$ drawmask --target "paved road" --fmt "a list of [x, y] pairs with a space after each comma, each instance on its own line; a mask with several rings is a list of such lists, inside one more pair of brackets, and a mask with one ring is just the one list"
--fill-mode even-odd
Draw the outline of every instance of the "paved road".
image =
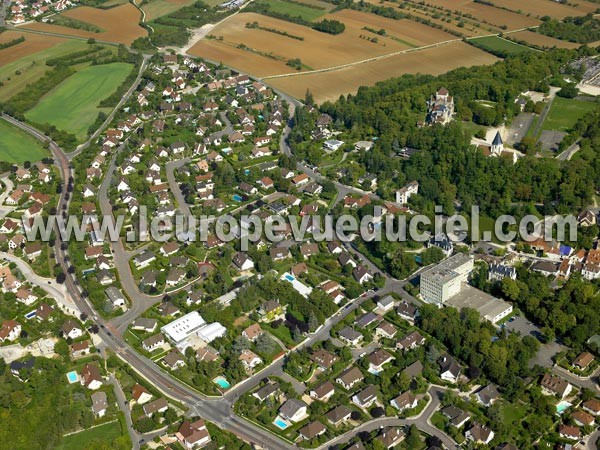
[[0, 25], [1, 27], [5, 26], [5, 21], [9, 6], [10, 6], [11, 0], [0, 0]]
[[436, 386], [432, 386], [428, 391], [431, 400], [425, 409], [417, 416], [404, 419], [386, 417], [372, 420], [361, 425], [341, 435], [318, 447], [318, 450], [325, 450], [333, 445], [346, 443], [355, 436], [362, 432], [370, 432], [390, 426], [403, 427], [414, 425], [423, 432], [429, 435], [435, 435], [441, 440], [448, 449], [455, 448], [456, 442], [449, 436], [432, 425], [429, 420], [432, 414], [438, 409], [446, 389]]
[[[107, 347], [113, 351], [131, 367], [147, 380], [152, 383], [165, 395], [191, 407], [192, 412], [203, 417], [232, 432], [247, 441], [257, 443], [268, 449], [285, 449], [293, 447], [276, 436], [238, 417], [233, 413], [232, 406], [236, 398], [257, 384], [266, 376], [281, 373], [283, 360], [279, 360], [230, 390], [223, 398], [210, 398], [174, 379], [152, 361], [130, 348], [124, 340], [114, 323], [108, 323], [98, 316], [87, 300], [81, 296], [81, 290], [73, 276], [68, 275], [65, 284], [79, 308], [95, 321], [99, 326], [99, 336]], [[59, 201], [59, 210], [64, 206], [68, 208], [69, 201], [66, 197], [66, 180], [73, 175], [73, 171], [64, 152], [53, 142], [33, 128], [16, 121], [24, 129], [49, 144], [60, 170], [64, 185], [64, 189]], [[296, 349], [305, 347], [329, 338], [331, 328], [367, 299], [377, 294], [371, 292], [349, 304], [326, 321], [324, 325], [301, 344]], [[150, 305], [156, 303], [159, 299], [141, 294], [138, 290], [130, 270], [119, 270], [119, 275], [124, 291], [135, 296], [128, 320], [140, 314]], [[112, 214], [107, 192], [115, 169], [115, 157], [119, 152], [115, 152], [99, 192], [99, 199], [103, 216]], [[111, 244], [117, 268], [129, 267], [121, 241]], [[392, 291], [402, 290], [402, 281], [388, 279], [384, 288], [376, 293], [382, 296]], [[63, 269], [67, 274], [66, 253], [61, 248], [62, 243], [58, 235], [56, 256]]]
[[131, 414], [126, 397], [118, 381], [112, 373], [109, 377], [108, 383], [112, 385], [117, 401], [117, 405], [124, 414], [128, 430], [129, 435], [132, 442], [132, 450], [139, 450], [140, 446], [139, 442], [141, 439], [141, 435], [133, 428], [133, 424]]
[[190, 162], [189, 158], [186, 158], [178, 160], [167, 162], [165, 169], [166, 169], [167, 180], [171, 191], [174, 196], [179, 210], [183, 215], [188, 216], [192, 216], [191, 211], [189, 206], [186, 201], [184, 196], [176, 180], [176, 177], [174, 171], [189, 163]]
[[0, 252], [0, 258], [7, 260], [16, 264], [18, 268], [28, 281], [38, 286], [56, 300], [60, 307], [67, 313], [71, 315], [77, 316], [81, 313], [63, 284], [59, 284], [53, 279], [42, 277], [36, 274], [28, 263], [16, 256], [5, 252]]
[[579, 140], [570, 146], [565, 150], [556, 156], [556, 159], [563, 161], [568, 160], [570, 160], [574, 154], [578, 152], [580, 150], [579, 141]]

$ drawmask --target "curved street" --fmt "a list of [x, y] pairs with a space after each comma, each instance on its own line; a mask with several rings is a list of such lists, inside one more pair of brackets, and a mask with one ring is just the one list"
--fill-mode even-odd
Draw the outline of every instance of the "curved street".
[[[82, 294], [82, 290], [72, 273], [67, 276], [65, 286], [79, 310], [93, 319], [99, 326], [99, 335], [105, 347], [113, 351], [124, 361], [144, 378], [155, 385], [164, 395], [188, 406], [191, 413], [202, 417], [252, 443], [258, 443], [264, 448], [275, 450], [293, 448], [290, 444], [268, 431], [235, 415], [232, 408], [234, 402], [241, 395], [254, 387], [266, 376], [282, 376], [283, 358], [235, 386], [222, 397], [208, 397], [172, 377], [155, 363], [132, 349], [121, 336], [128, 323], [160, 300], [161, 296], [149, 296], [140, 292], [129, 267], [129, 253], [124, 250], [122, 241], [110, 244], [124, 292], [132, 299], [132, 307], [127, 313], [110, 323], [101, 318]], [[409, 301], [415, 301], [403, 288], [405, 282], [386, 277], [385, 287], [357, 299], [331, 317], [315, 332], [291, 352], [329, 338], [330, 330], [367, 299], [392, 292], [398, 292]], [[67, 188], [68, 179], [74, 175], [68, 157], [57, 144], [34, 128], [10, 117], [4, 118], [49, 145], [62, 176], [63, 187], [58, 206], [59, 210], [68, 209], [70, 197]], [[418, 418], [406, 419], [406, 424], [415, 423], [424, 433], [437, 435], [443, 442], [454, 443], [450, 438], [427, 422], [429, 415], [437, 406], [436, 394], [426, 409]], [[115, 152], [98, 194], [102, 214], [112, 217], [112, 208], [108, 196], [108, 191], [115, 169]], [[62, 249], [62, 243], [58, 234], [56, 245], [56, 257], [64, 272], [68, 274], [68, 252]], [[353, 435], [362, 430], [375, 429], [382, 424], [378, 421], [370, 421], [351, 433]], [[285, 140], [290, 130], [288, 125], [282, 139], [282, 152], [292, 154]], [[322, 178], [299, 162], [298, 169], [317, 179]], [[344, 192], [363, 192], [337, 183], [336, 187]], [[388, 418], [391, 424], [403, 424], [402, 419]], [[325, 446], [351, 437], [344, 435]], [[292, 101], [290, 108], [292, 115], [297, 101]]]

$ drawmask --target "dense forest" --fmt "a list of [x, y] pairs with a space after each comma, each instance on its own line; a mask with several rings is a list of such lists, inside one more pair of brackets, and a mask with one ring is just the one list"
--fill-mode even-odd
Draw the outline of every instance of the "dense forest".
[[542, 34], [572, 42], [584, 44], [594, 42], [600, 39], [600, 20], [596, 19], [591, 13], [587, 15], [579, 17], [567, 17], [560, 21], [548, 18], [545, 22], [541, 24], [537, 31]]
[[[568, 61], [594, 51], [584, 48], [578, 51], [556, 50], [543, 53], [529, 53], [488, 66], [458, 69], [441, 76], [409, 75], [385, 81], [369, 88], [360, 88], [357, 94], [341, 97], [337, 102], [322, 104], [321, 111], [331, 115], [336, 129], [346, 130], [346, 139], [378, 139], [373, 151], [361, 153], [359, 162], [369, 172], [378, 175], [378, 192], [384, 199], [392, 199], [394, 191], [413, 179], [420, 182], [420, 195], [414, 198], [415, 209], [424, 213], [432, 212], [434, 204], [443, 205], [445, 213], [452, 214], [458, 205], [465, 211], [478, 204], [484, 214], [492, 217], [512, 212], [519, 215], [514, 209], [529, 208], [535, 205], [544, 205], [543, 214], [577, 212], [590, 203], [596, 187], [600, 185], [600, 163], [596, 157], [600, 119], [600, 111], [585, 117], [565, 140], [568, 144], [581, 136], [581, 151], [570, 161], [562, 162], [549, 158], [538, 158], [530, 154], [515, 164], [503, 158], [490, 158], [470, 145], [470, 136], [460, 124], [461, 120], [487, 125], [497, 125], [514, 117], [520, 111], [514, 102], [520, 93], [529, 90], [547, 91], [549, 82], [567, 68]], [[448, 126], [418, 127], [416, 123], [426, 116], [426, 100], [443, 85], [456, 99], [457, 120]], [[295, 115], [296, 126], [289, 138], [299, 159], [307, 156], [305, 145], [317, 115], [304, 110]], [[405, 146], [419, 150], [409, 159], [398, 158], [396, 153]], [[486, 100], [494, 106], [484, 108], [475, 100]]]

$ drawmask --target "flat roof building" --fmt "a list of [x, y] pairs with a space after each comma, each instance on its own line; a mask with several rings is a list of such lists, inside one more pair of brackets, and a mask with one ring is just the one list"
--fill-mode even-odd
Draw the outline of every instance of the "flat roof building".
[[168, 337], [168, 339], [177, 344], [181, 342], [197, 331], [207, 323], [204, 320], [197, 311], [193, 311], [169, 323], [161, 328], [162, 333]]
[[473, 269], [473, 257], [460, 253], [449, 258], [423, 273], [420, 278], [420, 292], [425, 302], [434, 304], [441, 306], [450, 298], [458, 294], [461, 289], [461, 284], [467, 282], [468, 276]]
[[467, 284], [463, 284], [459, 292], [454, 296], [447, 300], [446, 304], [460, 309], [467, 308], [476, 309], [482, 318], [494, 324], [511, 314], [513, 310], [513, 306], [505, 301], [494, 297], [486, 293]]

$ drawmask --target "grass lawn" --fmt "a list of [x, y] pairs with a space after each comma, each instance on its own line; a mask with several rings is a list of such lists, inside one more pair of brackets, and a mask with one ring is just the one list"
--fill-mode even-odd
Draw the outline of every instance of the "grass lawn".
[[326, 14], [328, 11], [324, 9], [311, 8], [310, 6], [304, 6], [300, 4], [288, 2], [284, 0], [267, 0], [263, 2], [268, 4], [271, 11], [288, 15], [294, 17], [300, 16], [302, 19], [310, 21], [314, 20]]
[[62, 444], [56, 450], [80, 450], [89, 445], [92, 441], [97, 440], [104, 442], [110, 442], [121, 435], [122, 433], [121, 427], [119, 421], [114, 421], [64, 437]]
[[75, 52], [84, 50], [89, 46], [85, 41], [75, 40], [69, 40], [57, 44], [47, 49], [23, 56], [19, 59], [7, 64], [0, 64], [0, 80], [3, 84], [0, 88], [0, 101], [5, 101], [25, 88], [27, 84], [32, 83], [41, 78], [44, 73], [52, 68], [45, 65], [46, 60], [65, 55]]
[[193, 3], [193, 0], [151, 0], [147, 3], [142, 5], [142, 9], [146, 12], [147, 16], [147, 22], [163, 16], [169, 14]]
[[542, 130], [569, 131], [575, 124], [578, 120], [599, 107], [597, 103], [590, 102], [573, 99], [568, 99], [556, 96], [554, 99], [547, 117], [542, 126]]
[[509, 56], [518, 55], [533, 50], [525, 46], [507, 40], [497, 36], [488, 36], [474, 39], [469, 39], [470, 42], [479, 47], [491, 52], [501, 52], [501, 53]]
[[49, 123], [59, 129], [74, 134], [80, 141], [85, 139], [89, 126], [93, 124], [101, 110], [97, 107], [100, 102], [112, 94], [121, 84], [133, 68], [132, 64], [122, 63], [113, 63], [105, 65], [90, 66], [83, 69], [65, 80], [40, 100], [37, 105], [25, 113], [27, 119], [35, 123]]
[[39, 141], [28, 134], [4, 121], [0, 119], [0, 160], [15, 163], [22, 163], [25, 161], [35, 162], [40, 160], [49, 154], [43, 147]]

